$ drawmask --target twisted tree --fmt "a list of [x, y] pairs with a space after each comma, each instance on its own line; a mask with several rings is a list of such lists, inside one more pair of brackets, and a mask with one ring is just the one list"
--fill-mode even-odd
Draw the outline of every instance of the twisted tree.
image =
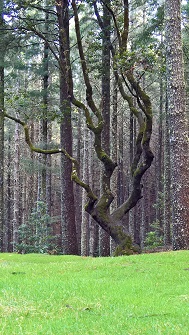
[[[150, 98], [140, 84], [140, 77], [136, 74], [135, 67], [136, 60], [134, 56], [132, 57], [129, 48], [129, 4], [127, 0], [123, 0], [120, 4], [122, 11], [122, 20], [118, 19], [122, 24], [118, 23], [116, 15], [108, 2], [103, 3], [107, 8], [112, 20], [116, 34], [117, 44], [117, 50], [110, 41], [108, 32], [107, 37], [107, 46], [110, 49], [113, 63], [113, 72], [121, 97], [127, 104], [131, 112], [136, 118], [138, 122], [138, 131], [135, 152], [131, 168], [132, 182], [132, 190], [127, 200], [110, 213], [110, 206], [115, 198], [110, 187], [110, 181], [118, 162], [113, 161], [102, 142], [102, 134], [104, 126], [104, 110], [105, 106], [101, 103], [97, 105], [94, 95], [87, 64], [85, 51], [83, 46], [80, 28], [79, 13], [80, 8], [77, 2], [73, 0], [70, 6], [67, 0], [59, 0], [56, 4], [56, 12], [58, 23], [61, 53], [57, 55], [56, 50], [44, 34], [35, 27], [30, 26], [30, 30], [47, 42], [49, 48], [55, 57], [59, 65], [60, 76], [64, 82], [62, 96], [62, 101], [67, 102], [61, 105], [62, 110], [65, 109], [70, 113], [70, 103], [83, 111], [87, 126], [93, 134], [94, 140], [94, 149], [99, 160], [99, 164], [103, 164], [102, 191], [99, 197], [91, 186], [82, 181], [78, 173], [78, 163], [66, 147], [61, 146], [61, 148], [55, 149], [42, 149], [35, 146], [31, 141], [28, 127], [26, 123], [16, 117], [8, 115], [4, 110], [4, 116], [17, 122], [23, 126], [25, 133], [25, 139], [31, 150], [45, 155], [61, 153], [72, 164], [71, 179], [83, 188], [87, 193], [88, 200], [85, 209], [100, 226], [113, 238], [117, 245], [117, 254], [127, 253], [131, 253], [137, 250], [133, 247], [131, 238], [128, 233], [127, 224], [122, 218], [133, 208], [142, 197], [142, 178], [144, 174], [151, 165], [154, 156], [150, 148], [150, 142], [152, 131], [152, 108]], [[69, 37], [65, 23], [60, 22], [68, 13], [68, 6], [75, 20], [75, 32], [77, 40], [77, 44], [86, 92], [86, 103], [78, 99], [74, 94], [74, 86], [70, 56], [70, 49]], [[100, 3], [93, 1], [92, 3], [100, 29], [105, 32], [99, 9]], [[103, 38], [106, 38], [105, 33]]]

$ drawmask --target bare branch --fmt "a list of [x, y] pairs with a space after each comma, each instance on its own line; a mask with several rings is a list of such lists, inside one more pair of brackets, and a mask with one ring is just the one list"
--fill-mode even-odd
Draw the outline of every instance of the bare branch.
[[83, 74], [84, 79], [86, 87], [86, 98], [89, 106], [93, 112], [97, 117], [99, 122], [101, 122], [103, 121], [102, 116], [99, 110], [96, 106], [93, 99], [93, 92], [88, 73], [88, 70], [84, 54], [81, 36], [80, 29], [79, 20], [76, 3], [75, 4], [75, 0], [73, 0], [72, 2], [73, 12], [74, 10], [75, 24], [75, 28], [78, 46], [80, 57]]
[[57, 154], [61, 153], [65, 155], [72, 163], [72, 170], [71, 179], [76, 183], [86, 190], [87, 194], [88, 197], [95, 202], [97, 198], [89, 186], [89, 185], [80, 180], [77, 173], [78, 169], [78, 164], [77, 160], [70, 155], [69, 154], [64, 148], [48, 149], [42, 149], [38, 147], [35, 147], [31, 141], [29, 132], [29, 128], [27, 124], [21, 120], [16, 117], [9, 115], [5, 112], [1, 111], [5, 117], [14, 121], [22, 126], [24, 130], [25, 136], [25, 140], [29, 147], [31, 151], [38, 153], [47, 155], [51, 154]]

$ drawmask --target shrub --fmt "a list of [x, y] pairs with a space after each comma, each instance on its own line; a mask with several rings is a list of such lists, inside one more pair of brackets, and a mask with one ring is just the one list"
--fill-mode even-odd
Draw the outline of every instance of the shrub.
[[36, 204], [36, 208], [34, 208], [29, 217], [28, 222], [21, 225], [18, 230], [18, 236], [19, 242], [16, 246], [17, 251], [20, 253], [45, 253], [50, 251], [48, 250], [56, 250], [56, 236], [52, 236], [52, 230], [51, 217], [47, 213], [46, 203], [39, 201]]

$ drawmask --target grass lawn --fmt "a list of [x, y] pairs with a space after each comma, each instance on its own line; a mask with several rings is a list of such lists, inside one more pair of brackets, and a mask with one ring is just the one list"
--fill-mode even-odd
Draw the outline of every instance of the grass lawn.
[[189, 335], [189, 251], [180, 251], [119, 257], [113, 258], [88, 258], [73, 256], [55, 256], [31, 254], [27, 255], [9, 254], [0, 254], [0, 335], [110, 335], [154, 335], [158, 334], [167, 335]]

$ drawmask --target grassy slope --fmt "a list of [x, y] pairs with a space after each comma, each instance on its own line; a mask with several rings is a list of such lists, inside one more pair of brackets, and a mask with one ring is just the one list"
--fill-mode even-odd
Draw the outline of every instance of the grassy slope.
[[189, 251], [167, 252], [168, 253], [146, 254], [126, 257], [108, 258], [86, 258], [70, 256], [27, 255], [7, 254], [0, 254], [0, 335], [6, 335], [97, 335], [140, 335], [154, 335], [158, 334], [167, 335], [189, 335]]

